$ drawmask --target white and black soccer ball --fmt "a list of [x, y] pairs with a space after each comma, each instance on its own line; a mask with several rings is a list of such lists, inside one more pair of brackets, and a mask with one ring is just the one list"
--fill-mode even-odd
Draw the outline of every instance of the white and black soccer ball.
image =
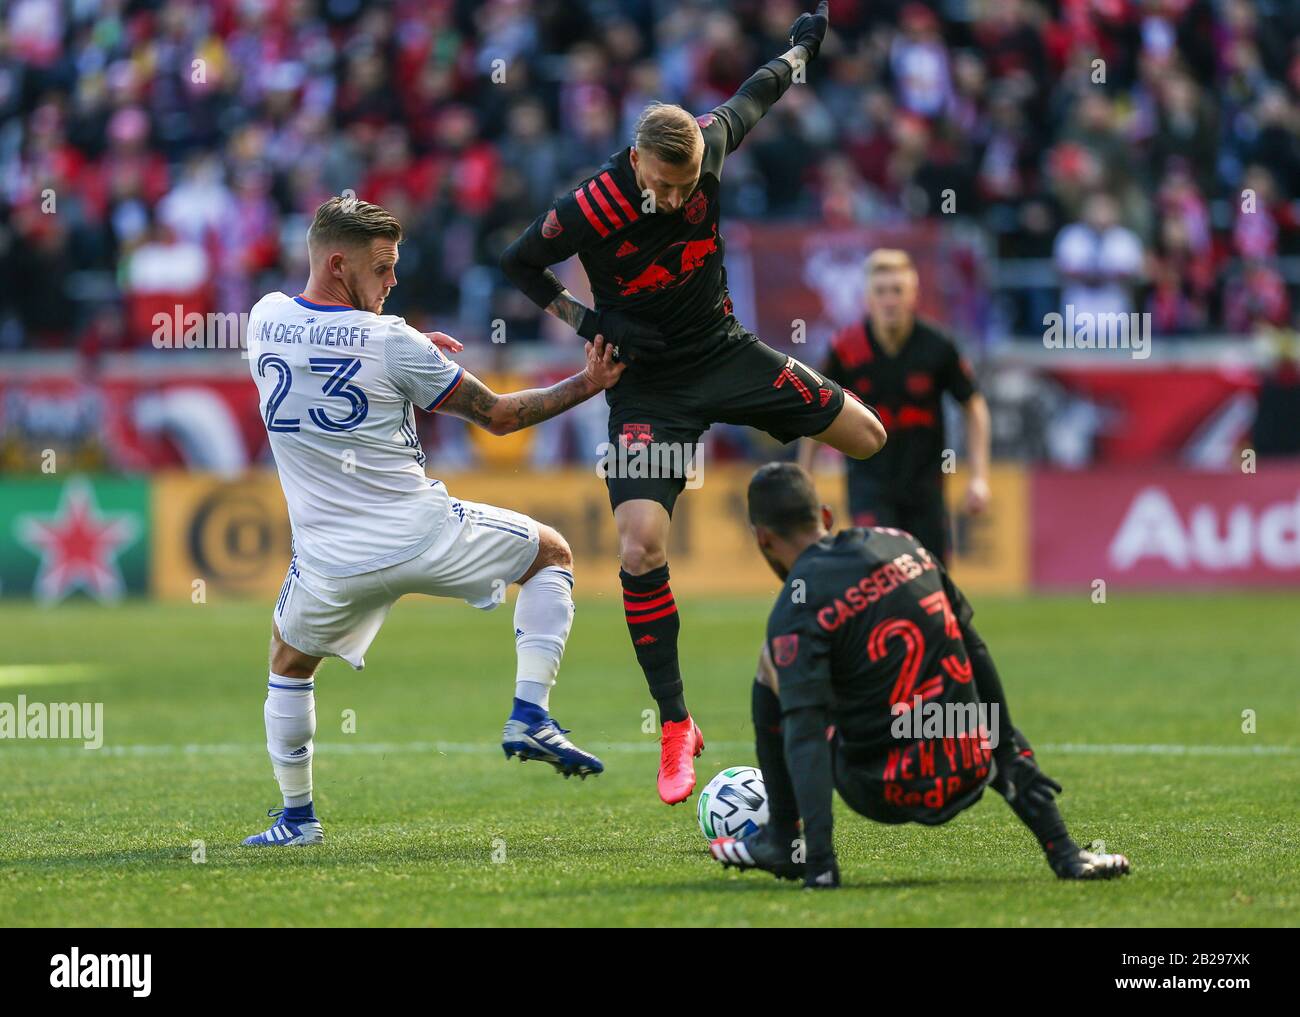
[[697, 814], [700, 828], [707, 840], [726, 836], [740, 838], [754, 832], [767, 823], [769, 817], [767, 797], [762, 772], [754, 766], [729, 767], [712, 778], [699, 796]]

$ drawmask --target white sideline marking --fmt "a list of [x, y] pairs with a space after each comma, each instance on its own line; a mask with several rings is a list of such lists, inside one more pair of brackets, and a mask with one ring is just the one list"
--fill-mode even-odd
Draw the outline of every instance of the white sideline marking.
[[[1300, 746], [1286, 745], [1221, 745], [1062, 743], [1038, 745], [1034, 750], [1037, 758], [1044, 753], [1071, 755], [1149, 755], [1259, 757], [1300, 755]], [[327, 755], [438, 754], [447, 755], [500, 754], [500, 743], [423, 741], [393, 742], [316, 742], [316, 749]], [[93, 751], [96, 756], [143, 758], [185, 755], [265, 755], [265, 743], [179, 743], [107, 745]], [[648, 738], [637, 742], [584, 742], [596, 754], [648, 754], [657, 751], [658, 742]], [[85, 757], [92, 751], [70, 746], [28, 745], [21, 750], [26, 755], [50, 757]], [[749, 741], [708, 741], [709, 748], [720, 750], [752, 753], [753, 743]], [[1, 753], [7, 740], [0, 740]]]

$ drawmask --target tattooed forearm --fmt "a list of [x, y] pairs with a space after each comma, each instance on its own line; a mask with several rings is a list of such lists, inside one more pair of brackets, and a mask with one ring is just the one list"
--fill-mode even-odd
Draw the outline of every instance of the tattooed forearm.
[[492, 425], [494, 408], [500, 400], [500, 396], [493, 392], [469, 372], [465, 372], [459, 385], [440, 407], [439, 411], [455, 416], [490, 430]]
[[500, 400], [508, 406], [509, 424], [506, 433], [528, 427], [555, 416], [583, 402], [600, 390], [583, 372], [545, 389], [528, 390], [502, 396]]
[[547, 312], [568, 324], [576, 330], [588, 309], [573, 297], [566, 289], [553, 300], [546, 308]]
[[534, 389], [501, 395], [494, 392], [466, 371], [460, 385], [439, 409], [475, 424], [496, 435], [503, 435], [534, 425], [557, 415], [589, 398], [601, 389], [583, 372], [545, 389]]

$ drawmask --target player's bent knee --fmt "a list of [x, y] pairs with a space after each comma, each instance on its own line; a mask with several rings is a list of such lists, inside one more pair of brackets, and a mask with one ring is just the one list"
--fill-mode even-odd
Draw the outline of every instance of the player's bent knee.
[[270, 669], [273, 673], [289, 678], [299, 678], [304, 679], [313, 677], [320, 662], [321, 658], [304, 653], [284, 642], [277, 627], [273, 625], [273, 630], [270, 648]]
[[861, 460], [871, 458], [884, 447], [887, 437], [884, 427], [874, 414], [858, 404], [853, 407], [854, 418], [848, 422], [840, 450], [850, 457]]
[[870, 411], [863, 410], [861, 426], [858, 428], [859, 452], [858, 458], [869, 458], [879, 452], [887, 442], [887, 434], [883, 425]]
[[573, 571], [573, 558], [571, 549], [566, 539], [556, 530], [549, 526], [539, 525], [539, 544], [537, 556], [530, 567], [520, 579], [520, 583], [525, 582], [543, 568], [556, 566]]
[[622, 568], [631, 575], [639, 576], [658, 568], [666, 563], [666, 554], [663, 544], [657, 541], [639, 540], [629, 535], [620, 542], [620, 556]]

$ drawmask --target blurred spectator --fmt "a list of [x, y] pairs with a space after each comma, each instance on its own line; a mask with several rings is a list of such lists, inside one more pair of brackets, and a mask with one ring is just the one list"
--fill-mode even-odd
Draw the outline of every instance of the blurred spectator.
[[1268, 332], [1276, 341], [1276, 353], [1271, 365], [1261, 376], [1256, 414], [1251, 433], [1252, 445], [1260, 458], [1287, 457], [1300, 457], [1300, 429], [1295, 425], [1300, 418], [1300, 346], [1296, 332]]
[[1054, 258], [1062, 283], [1062, 305], [1073, 305], [1075, 314], [1127, 314], [1134, 310], [1134, 288], [1143, 271], [1143, 250], [1141, 242], [1135, 233], [1119, 223], [1117, 202], [1111, 195], [1097, 191], [1086, 200], [1083, 220], [1066, 226], [1057, 237]]
[[[127, 310], [127, 328], [139, 346], [147, 346], [155, 333], [175, 347], [189, 325], [185, 318], [192, 314], [206, 314], [212, 310], [211, 287], [212, 272], [209, 257], [200, 244], [180, 237], [169, 225], [159, 222], [150, 228], [143, 239], [122, 260], [122, 284]], [[159, 326], [155, 318], [160, 314], [170, 324]]]
[[[299, 285], [301, 229], [321, 199], [344, 190], [402, 208], [409, 227], [395, 308], [452, 327], [485, 328], [471, 316], [492, 306], [530, 335], [540, 334], [536, 312], [517, 303], [491, 257], [504, 235], [525, 225], [580, 176], [627, 142], [634, 119], [652, 98], [680, 103], [703, 114], [784, 47], [789, 24], [812, 0], [733, 4], [515, 0], [285, 0], [275, 3], [234, 0], [12, 0], [0, 9], [0, 261], [15, 286], [0, 295], [0, 344], [104, 346], [106, 300], [134, 327], [126, 264], [160, 244], [160, 226], [207, 257], [215, 308], [237, 311], [270, 286]], [[1164, 332], [1212, 332], [1286, 317], [1300, 281], [1300, 103], [1300, 3], [1247, 0], [892, 0], [889, 4], [844, 3], [833, 11], [831, 36], [807, 83], [792, 88], [728, 162], [722, 199], [733, 215], [864, 225], [941, 217], [945, 191], [1003, 258], [1057, 258], [1072, 296], [1133, 308], [1143, 245], [1150, 246], [1148, 307]], [[1084, 204], [1099, 190], [1119, 201], [1106, 241], [1095, 234]], [[40, 211], [47, 193], [57, 195], [57, 213]]]

